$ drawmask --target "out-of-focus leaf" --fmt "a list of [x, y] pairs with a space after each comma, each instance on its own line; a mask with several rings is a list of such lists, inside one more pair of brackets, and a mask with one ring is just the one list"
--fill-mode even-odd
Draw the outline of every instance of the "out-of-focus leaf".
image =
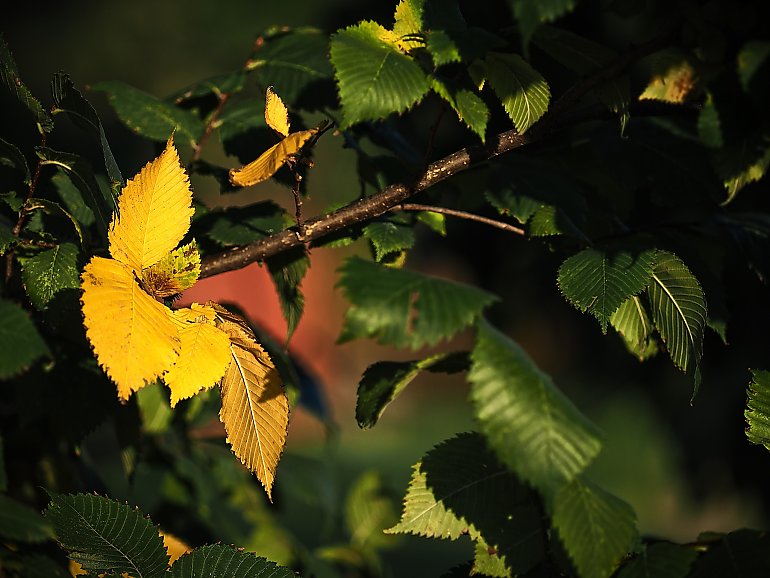
[[64, 243], [51, 249], [44, 251], [25, 261], [22, 266], [22, 279], [31, 302], [38, 309], [43, 311], [59, 292], [68, 289], [75, 289], [80, 286], [78, 270], [78, 250], [76, 246], [70, 243]]
[[373, 427], [377, 422], [389, 404], [423, 371], [446, 373], [453, 373], [467, 369], [468, 361], [465, 353], [440, 353], [421, 360], [398, 362], [383, 361], [372, 364], [365, 370], [358, 387], [356, 410], [356, 418], [359, 426], [365, 429]]
[[749, 384], [747, 408], [744, 413], [748, 427], [745, 434], [751, 443], [764, 445], [770, 451], [770, 372], [762, 370], [752, 370], [752, 382]]
[[26, 159], [19, 149], [13, 144], [1, 138], [0, 139], [0, 165], [4, 165], [14, 167], [22, 173], [23, 177], [23, 181], [28, 187], [31, 183], [31, 174]]
[[53, 121], [50, 116], [37, 99], [32, 94], [28, 88], [19, 77], [17, 66], [10, 51], [1, 35], [0, 38], [0, 78], [8, 91], [12, 95], [32, 114], [41, 131], [50, 132], [53, 130]]
[[138, 134], [158, 142], [166, 142], [171, 134], [177, 132], [179, 139], [193, 145], [198, 142], [203, 133], [204, 127], [202, 121], [191, 112], [177, 107], [120, 81], [104, 81], [91, 86], [92, 90], [101, 91], [108, 93], [110, 103], [120, 119], [129, 129]]
[[521, 36], [523, 44], [526, 48], [536, 29], [543, 23], [553, 21], [573, 10], [575, 5], [575, 0], [508, 0], [519, 26], [519, 32]]
[[617, 574], [617, 578], [687, 578], [690, 568], [699, 554], [693, 549], [666, 542], [660, 542], [644, 546], [639, 554], [631, 561], [623, 566], [621, 571]]
[[720, 541], [695, 561], [688, 578], [719, 578], [729, 576], [754, 576], [761, 577], [770, 574], [770, 534], [757, 530], [741, 529], [729, 533], [723, 536]]
[[11, 541], [33, 543], [43, 542], [53, 537], [53, 532], [48, 522], [37, 512], [31, 508], [7, 496], [0, 494], [0, 536]]
[[470, 394], [481, 429], [501, 461], [548, 498], [552, 498], [560, 488], [580, 474], [599, 452], [601, 445], [596, 428], [554, 384], [550, 377], [541, 371], [517, 344], [485, 322], [478, 323], [476, 346], [471, 355], [472, 365], [468, 378], [472, 385]]
[[745, 43], [738, 54], [737, 63], [737, 70], [742, 87], [748, 94], [752, 89], [752, 84], [758, 71], [767, 62], [770, 55], [770, 42], [766, 41], [753, 40]]
[[354, 483], [347, 496], [344, 511], [346, 525], [350, 534], [350, 541], [353, 545], [378, 549], [386, 547], [393, 544], [394, 538], [382, 532], [398, 521], [398, 513], [393, 499], [384, 492], [382, 479], [377, 472], [369, 471], [361, 475]]
[[75, 87], [70, 77], [62, 72], [54, 73], [52, 81], [52, 93], [54, 101], [53, 113], [66, 112], [75, 124], [90, 134], [93, 139], [100, 145], [103, 155], [108, 176], [112, 184], [113, 191], [123, 186], [123, 179], [108, 142], [101, 122], [92, 106]]
[[330, 51], [342, 105], [343, 116], [342, 129], [366, 120], [378, 120], [392, 113], [400, 113], [417, 103], [429, 89], [429, 81], [417, 62], [401, 51], [394, 33], [371, 21], [365, 21], [341, 30], [332, 36]]
[[338, 285], [351, 303], [346, 315], [343, 330], [339, 340], [343, 342], [362, 337], [374, 337], [380, 343], [416, 349], [424, 345], [432, 345], [450, 337], [472, 323], [480, 314], [483, 309], [496, 300], [494, 296], [474, 287], [427, 276], [411, 271], [386, 267], [354, 257], [347, 260], [340, 269], [341, 275]]
[[577, 478], [562, 488], [555, 497], [553, 508], [553, 525], [557, 530], [560, 538], [581, 576], [587, 578], [607, 578], [631, 549], [634, 541], [638, 536], [635, 513], [630, 506], [618, 498], [591, 484]]
[[9, 301], [0, 299], [0, 349], [0, 378], [9, 378], [23, 371], [35, 360], [42, 356], [49, 354], [48, 348], [25, 311], [15, 304]]
[[161, 433], [167, 430], [173, 418], [173, 413], [170, 407], [167, 392], [164, 391], [160, 383], [156, 381], [146, 386], [136, 393], [136, 399], [142, 422], [142, 430], [149, 434], [156, 434]]
[[516, 54], [508, 54], [492, 52], [487, 55], [486, 61], [487, 67], [487, 79], [500, 100], [519, 134], [523, 134], [531, 126], [540, 119], [547, 109], [550, 99], [550, 90], [547, 83], [540, 73], [533, 69], [526, 61]]

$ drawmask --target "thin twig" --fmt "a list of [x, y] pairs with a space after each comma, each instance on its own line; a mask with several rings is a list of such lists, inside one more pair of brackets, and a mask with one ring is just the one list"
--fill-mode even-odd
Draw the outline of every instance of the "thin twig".
[[292, 161], [287, 164], [294, 177], [294, 184], [292, 188], [292, 192], [294, 197], [295, 207], [295, 217], [300, 240], [304, 240], [305, 234], [305, 225], [302, 216], [301, 210], [303, 202], [301, 195], [301, 183], [303, 178], [298, 165], [300, 163]]
[[526, 235], [524, 230], [513, 225], [504, 222], [463, 211], [436, 206], [408, 203], [403, 203], [392, 208], [391, 210], [416, 211], [427, 211], [447, 215], [478, 222], [510, 232], [520, 235]]
[[204, 129], [203, 133], [193, 149], [192, 162], [199, 161], [202, 155], [203, 148], [212, 133], [219, 118], [223, 110], [231, 95], [230, 93], [218, 93], [218, 103], [216, 108], [210, 115]]

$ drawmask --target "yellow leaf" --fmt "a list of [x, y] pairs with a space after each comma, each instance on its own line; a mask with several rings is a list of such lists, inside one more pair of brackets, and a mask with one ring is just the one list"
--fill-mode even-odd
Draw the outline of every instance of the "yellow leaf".
[[176, 247], [189, 229], [193, 212], [192, 197], [188, 177], [181, 165], [178, 154], [174, 146], [172, 136], [168, 141], [165, 149], [158, 158], [148, 163], [137, 176], [127, 182], [120, 195], [117, 212], [113, 217], [109, 233], [109, 246], [112, 257], [138, 271], [153, 265]]
[[233, 314], [220, 314], [221, 307], [216, 306], [219, 327], [230, 337], [230, 348], [231, 362], [221, 384], [222, 406], [220, 418], [224, 424], [228, 440], [235, 455], [261, 480], [270, 500], [276, 469], [286, 442], [289, 412], [288, 400], [275, 367], [267, 354], [257, 342], [245, 322], [228, 320]]
[[177, 329], [170, 316], [170, 311], [140, 288], [134, 273], [129, 266], [111, 259], [93, 257], [82, 273], [83, 294], [81, 298], [87, 336], [93, 347], [99, 363], [117, 386], [119, 398], [125, 401], [130, 395], [171, 368], [178, 356], [180, 343]]
[[655, 100], [678, 104], [683, 103], [694, 91], [698, 84], [697, 76], [694, 68], [687, 60], [671, 61], [668, 67], [653, 76], [645, 89], [639, 97], [639, 100]]
[[70, 575], [74, 578], [78, 576], [85, 575], [89, 575], [82, 567], [79, 563], [73, 560], [69, 560], [68, 567]]
[[142, 279], [146, 290], [155, 297], [167, 298], [178, 294], [190, 287], [196, 282], [200, 274], [200, 257], [194, 240], [188, 244], [178, 248], [165, 255], [160, 261], [142, 271]]
[[318, 128], [300, 131], [291, 134], [278, 143], [267, 150], [254, 161], [239, 169], [230, 169], [229, 174], [230, 180], [233, 185], [243, 187], [252, 186], [268, 179], [291, 157], [297, 154], [308, 141], [319, 132]]
[[162, 377], [171, 391], [170, 403], [173, 408], [178, 401], [191, 397], [200, 391], [214, 386], [224, 375], [230, 360], [230, 338], [213, 324], [214, 310], [194, 303], [190, 309], [181, 309], [173, 312], [174, 320], [179, 328], [181, 348], [176, 364]]
[[287, 109], [280, 97], [273, 91], [272, 87], [268, 87], [266, 93], [265, 119], [268, 125], [283, 137], [289, 136], [290, 127]]
[[163, 539], [164, 545], [170, 558], [169, 562], [169, 566], [173, 565], [176, 560], [186, 553], [191, 551], [193, 549], [177, 537], [169, 533], [160, 530], [160, 535]]

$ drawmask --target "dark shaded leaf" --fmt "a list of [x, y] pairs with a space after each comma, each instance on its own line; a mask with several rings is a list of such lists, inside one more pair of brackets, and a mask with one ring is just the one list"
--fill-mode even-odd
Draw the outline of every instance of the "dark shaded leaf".
[[276, 564], [252, 553], [221, 544], [212, 544], [194, 550], [184, 555], [174, 563], [171, 569], [171, 578], [299, 578], [297, 574], [285, 567]]
[[10, 301], [0, 300], [0, 350], [0, 378], [8, 378], [21, 372], [39, 357], [49, 354], [48, 348], [25, 311]]
[[22, 266], [22, 279], [31, 302], [39, 310], [44, 310], [59, 292], [68, 289], [77, 289], [80, 285], [78, 269], [78, 248], [70, 243], [64, 243], [51, 249], [44, 251], [25, 261]]

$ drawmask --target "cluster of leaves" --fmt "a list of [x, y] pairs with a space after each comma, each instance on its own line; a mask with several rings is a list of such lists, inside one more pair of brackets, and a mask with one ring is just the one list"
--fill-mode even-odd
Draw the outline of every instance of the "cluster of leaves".
[[[770, 219], [741, 200], [762, 189], [770, 152], [770, 117], [764, 112], [770, 75], [770, 43], [751, 23], [762, 21], [763, 7], [748, 3], [739, 28], [731, 28], [727, 1], [693, 7], [614, 2], [609, 10], [643, 38], [639, 45], [609, 47], [560, 24], [561, 16], [591, 18], [593, 7], [522, 0], [494, 5], [495, 25], [467, 20], [456, 2], [400, 0], [391, 25], [366, 20], [328, 35], [316, 29], [276, 29], [262, 35], [244, 66], [159, 99], [118, 81], [96, 83], [125, 127], [165, 149], [134, 178], [125, 184], [102, 124], [91, 105], [63, 73], [53, 77], [50, 113], [26, 88], [7, 47], [0, 43], [1, 86], [40, 143], [33, 149], [0, 138], [0, 253], [5, 260], [0, 332], [0, 377], [10, 382], [2, 394], [0, 533], [12, 546], [0, 548], [0, 567], [29, 576], [64, 575], [53, 537], [85, 571], [160, 577], [170, 570], [161, 535], [148, 519], [125, 504], [82, 492], [96, 491], [138, 504], [177, 534], [194, 527], [209, 541], [233, 541], [283, 565], [220, 544], [192, 550], [170, 566], [174, 576], [293, 576], [379, 575], [380, 552], [393, 544], [393, 533], [474, 542], [474, 559], [447, 575], [623, 577], [747, 575], [769, 569], [767, 534], [748, 530], [702, 536], [692, 544], [640, 537], [632, 507], [589, 480], [585, 472], [603, 448], [599, 431], [519, 346], [485, 319], [500, 298], [484, 289], [438, 278], [405, 267], [421, 224], [448, 236], [443, 209], [483, 212], [561, 257], [555, 281], [568, 303], [598, 319], [602, 334], [612, 327], [632, 355], [643, 361], [662, 350], [699, 388], [705, 335], [709, 329], [727, 343], [726, 272], [741, 266], [767, 282], [770, 249]], [[368, 367], [358, 385], [356, 419], [363, 429], [377, 425], [388, 405], [423, 372], [465, 374], [478, 432], [459, 433], [430, 450], [414, 467], [399, 520], [376, 475], [364, 475], [346, 495], [344, 542], [302, 544], [278, 523], [242, 471], [223, 461], [219, 445], [204, 441], [219, 412], [232, 448], [270, 492], [285, 438], [289, 397], [328, 419], [317, 392], [288, 355], [234, 312], [212, 303], [171, 311], [172, 299], [232, 248], [256, 245], [296, 224], [273, 200], [236, 208], [210, 209], [193, 199], [186, 175], [214, 177], [224, 194], [271, 179], [293, 187], [299, 208], [310, 147], [325, 128], [317, 111], [336, 120], [341, 138], [357, 157], [361, 190], [345, 210], [361, 215], [316, 243], [332, 248], [364, 239], [372, 258], [349, 257], [340, 268], [338, 286], [349, 301], [340, 342], [364, 338], [423, 353], [412, 361], [381, 361]], [[418, 212], [370, 211], [388, 185], [414, 186], [404, 169], [425, 163], [414, 142], [433, 148], [433, 136], [415, 135], [415, 124], [435, 108], [455, 111], [459, 136], [476, 171], [466, 179], [448, 162], [431, 165], [451, 179], [416, 194], [435, 203]], [[266, 257], [291, 335], [304, 312], [301, 282], [309, 264], [306, 245]], [[755, 370], [746, 411], [748, 441], [770, 447], [770, 384], [766, 371]], [[305, 494], [324, 502], [320, 471], [289, 462], [276, 487], [301, 504]], [[97, 171], [84, 155], [51, 149], [60, 114], [69, 117], [99, 148]], [[427, 351], [470, 328], [475, 338], [469, 352]], [[214, 133], [238, 169], [208, 161], [203, 150]], [[40, 484], [52, 493], [44, 518], [29, 507]], [[499, 147], [514, 135], [539, 143], [506, 156]], [[186, 171], [168, 135], [191, 156]], [[321, 508], [334, 519], [339, 500], [330, 499]], [[208, 390], [219, 382], [222, 406]]]

